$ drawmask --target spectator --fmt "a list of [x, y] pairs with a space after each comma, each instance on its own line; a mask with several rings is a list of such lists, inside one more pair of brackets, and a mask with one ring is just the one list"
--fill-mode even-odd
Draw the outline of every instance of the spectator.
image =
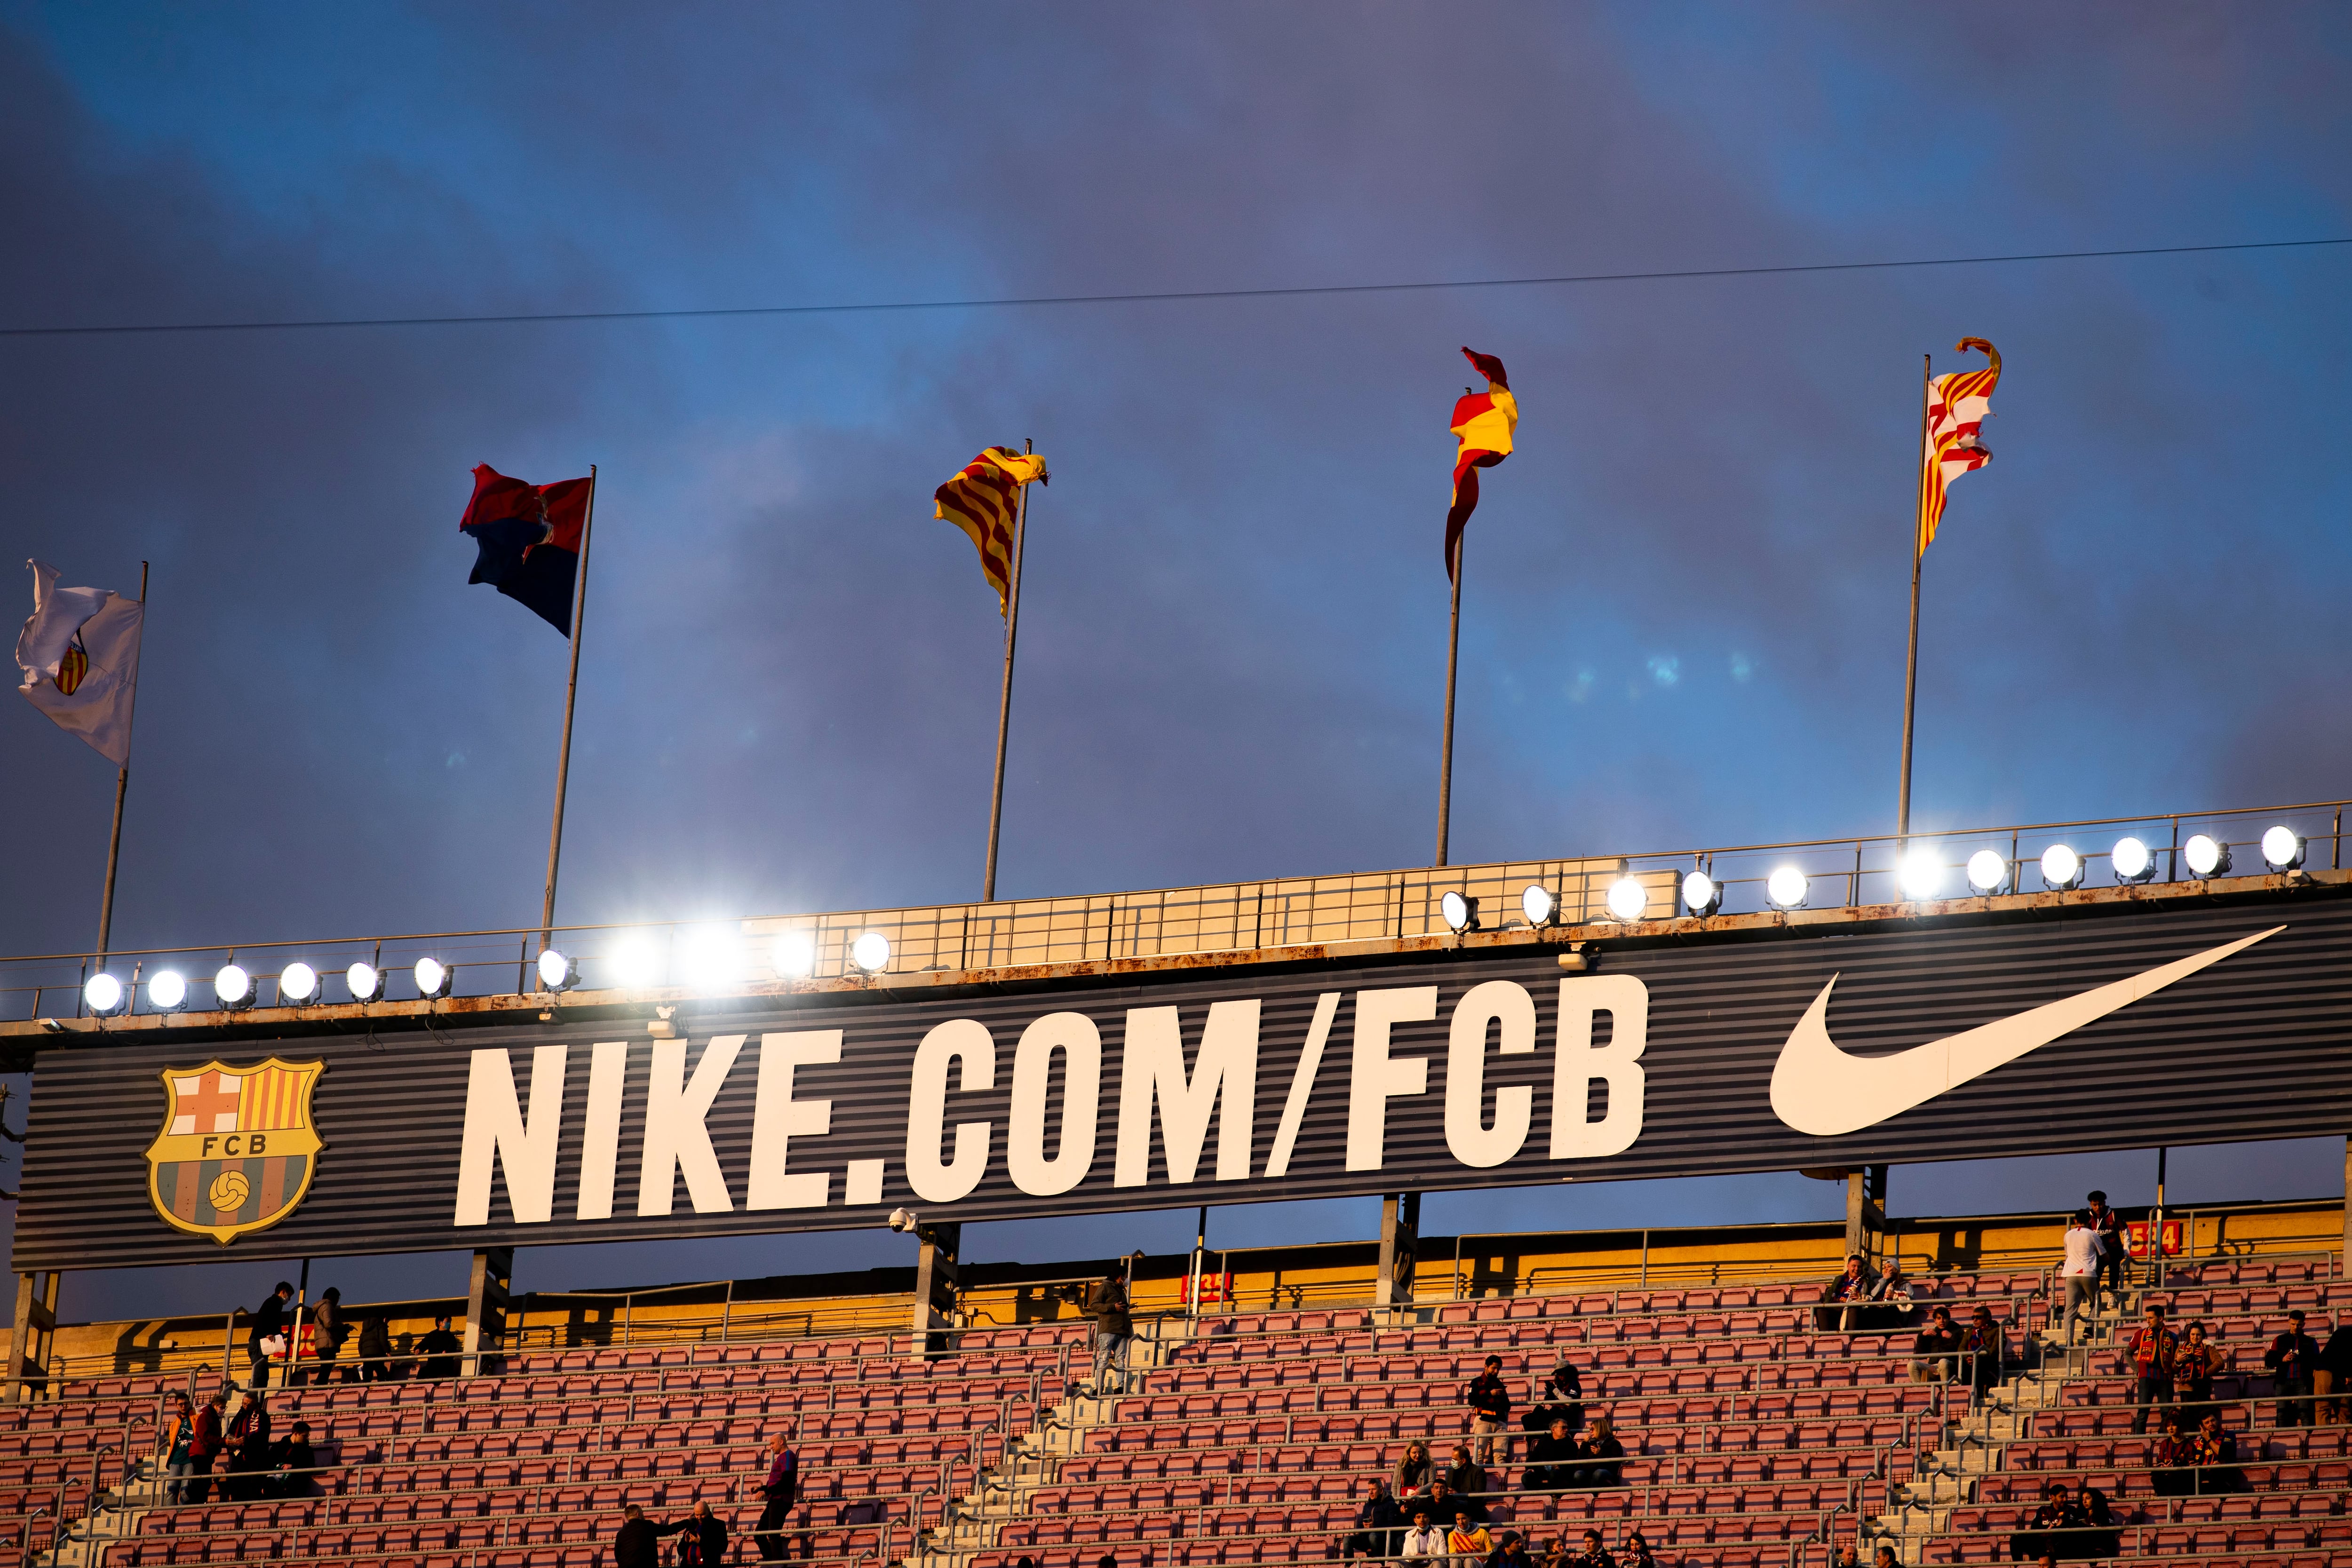
[[768, 1450], [772, 1459], [765, 1479], [757, 1487], [765, 1500], [755, 1531], [755, 1544], [761, 1561], [782, 1561], [787, 1555], [785, 1527], [799, 1493], [796, 1456], [788, 1448], [784, 1434], [780, 1431], [772, 1436]]
[[1475, 1498], [1462, 1498], [1454, 1493], [1440, 1473], [1430, 1483], [1427, 1497], [1433, 1519], [1442, 1521], [1450, 1519], [1458, 1511], [1465, 1511], [1475, 1520], [1483, 1523], [1488, 1521], [1488, 1512], [1482, 1503]]
[[312, 1472], [319, 1467], [315, 1450], [310, 1440], [309, 1424], [298, 1419], [292, 1424], [289, 1436], [272, 1444], [267, 1460], [268, 1495], [283, 1499], [305, 1498], [317, 1494], [316, 1479]]
[[2102, 1244], [2084, 1215], [2078, 1212], [2066, 1219], [2063, 1241], [2063, 1259], [2059, 1271], [2063, 1298], [2052, 1305], [2060, 1317], [2053, 1326], [2061, 1330], [2064, 1342], [2071, 1345], [2074, 1339], [2074, 1322], [2078, 1314], [2095, 1324], [2097, 1314], [2099, 1270], [2103, 1256]]
[[1584, 1415], [1583, 1395], [1578, 1369], [1563, 1357], [1549, 1377], [1535, 1385], [1529, 1413], [1523, 1418], [1528, 1430], [1538, 1434], [1547, 1430], [1555, 1419], [1565, 1419], [1571, 1434], [1581, 1426]]
[[688, 1516], [655, 1529], [655, 1536], [679, 1535], [676, 1561], [677, 1568], [716, 1568], [723, 1563], [727, 1538], [726, 1525], [712, 1513], [708, 1503], [698, 1501]]
[[[331, 1288], [324, 1291], [313, 1314], [313, 1354], [317, 1363], [317, 1379], [322, 1384], [332, 1381], [333, 1364], [350, 1330], [341, 1310], [341, 1293], [339, 1288]], [[344, 1381], [352, 1381], [347, 1373]]]
[[2167, 1410], [2161, 1417], [2161, 1435], [2148, 1451], [2151, 1488], [2158, 1496], [2188, 1496], [2196, 1490], [2195, 1446], [2192, 1438], [2183, 1438], [2178, 1411]]
[[1433, 1524], [1426, 1503], [1415, 1505], [1412, 1511], [1412, 1524], [1403, 1536], [1400, 1553], [1405, 1558], [1439, 1558], [1447, 1555], [1446, 1532]]
[[2116, 1310], [2120, 1314], [2124, 1308], [2129, 1268], [2128, 1235], [2122, 1217], [2108, 1205], [2105, 1193], [2095, 1189], [2087, 1194], [2086, 1221], [2102, 1244], [2098, 1268], [2095, 1274], [2094, 1306], [2098, 1305], [2098, 1290], [2103, 1287], [2111, 1289]]
[[2123, 1365], [2135, 1381], [2131, 1397], [2137, 1407], [2131, 1430], [2137, 1435], [2145, 1435], [2151, 1406], [2170, 1401], [2178, 1342], [2175, 1335], [2165, 1327], [2163, 1306], [2152, 1303], [2147, 1307], [2144, 1325], [2133, 1333], [2123, 1353]]
[[1523, 1538], [1517, 1531], [1506, 1530], [1502, 1534], [1495, 1550], [1486, 1560], [1486, 1568], [1533, 1568]]
[[1626, 1542], [1627, 1555], [1619, 1568], [1658, 1568], [1650, 1546], [1642, 1531], [1636, 1530], [1628, 1536]]
[[249, 1390], [227, 1428], [230, 1479], [224, 1483], [223, 1493], [234, 1501], [257, 1500], [267, 1490], [266, 1472], [268, 1468], [271, 1422], [263, 1390], [257, 1386]]
[[357, 1351], [361, 1363], [357, 1373], [363, 1382], [384, 1381], [393, 1375], [390, 1362], [393, 1352], [387, 1321], [382, 1315], [373, 1315], [363, 1321], [359, 1333]]
[[1369, 1494], [1357, 1517], [1358, 1531], [1345, 1540], [1342, 1561], [1359, 1554], [1377, 1560], [1399, 1555], [1397, 1538], [1403, 1521], [1402, 1511], [1385, 1481], [1376, 1479], [1369, 1483]]
[[1908, 1291], [1908, 1279], [1902, 1272], [1897, 1260], [1890, 1259], [1875, 1284], [1869, 1289], [1864, 1299], [1875, 1304], [1858, 1313], [1857, 1328], [1889, 1328], [1898, 1326], [1908, 1319], [1913, 1310], [1913, 1302]]
[[1822, 1288], [1819, 1300], [1824, 1305], [1815, 1308], [1816, 1328], [1824, 1332], [1859, 1327], [1855, 1316], [1858, 1304], [1870, 1299], [1871, 1292], [1880, 1282], [1880, 1278], [1860, 1253], [1848, 1254], [1843, 1269]]
[[289, 1347], [287, 1308], [295, 1291], [291, 1282], [279, 1281], [269, 1298], [255, 1311], [248, 1339], [249, 1385], [257, 1389], [267, 1386], [269, 1359], [285, 1354]]
[[2223, 1368], [2220, 1348], [2207, 1340], [2202, 1322], [2190, 1322], [2176, 1350], [2173, 1369], [2173, 1393], [2184, 1423], [2193, 1427], [2210, 1400], [2213, 1376]]
[[1899, 1568], [1899, 1561], [1894, 1549], [1883, 1544], [1874, 1549], [1874, 1568]]
[[194, 1437], [195, 1414], [192, 1402], [184, 1391], [173, 1394], [173, 1411], [166, 1428], [163, 1447], [165, 1454], [166, 1501], [173, 1507], [187, 1502], [188, 1479], [194, 1471], [190, 1455]]
[[640, 1508], [633, 1503], [623, 1507], [624, 1521], [616, 1534], [614, 1549], [614, 1568], [659, 1568], [656, 1527], [645, 1518]]
[[2071, 1511], [2063, 1484], [2053, 1480], [2047, 1484], [2043, 1501], [2033, 1509], [2023, 1521], [2023, 1528], [2010, 1538], [2010, 1554], [2011, 1562], [2023, 1562], [2055, 1554], [2059, 1548], [2052, 1536], [2068, 1528]]
[[1582, 1533], [1582, 1551], [1567, 1562], [1570, 1568], [1617, 1568], [1614, 1558], [1605, 1550], [1600, 1531], [1588, 1527]]
[[[2320, 1421], [2330, 1426], [2352, 1420], [2352, 1324], [2341, 1321], [2345, 1314], [2339, 1314], [2339, 1321], [2323, 1348], [2314, 1373], [2315, 1391], [2322, 1396]], [[2332, 1399], [2323, 1397], [2332, 1393], [2336, 1396]]]
[[1485, 1525], [1472, 1518], [1468, 1508], [1457, 1506], [1454, 1515], [1454, 1524], [1446, 1536], [1448, 1555], [1486, 1557], [1494, 1552], [1494, 1543]]
[[1426, 1445], [1417, 1440], [1408, 1443], [1393, 1471], [1393, 1490], [1400, 1500], [1426, 1489], [1433, 1477], [1433, 1466]]
[[422, 1360], [415, 1375], [425, 1379], [452, 1379], [460, 1375], [461, 1366], [458, 1356], [463, 1345], [451, 1328], [452, 1318], [446, 1314], [436, 1317], [434, 1330], [416, 1342], [415, 1349]]
[[1445, 1469], [1444, 1478], [1450, 1489], [1457, 1494], [1481, 1499], [1491, 1490], [1487, 1470], [1473, 1459], [1466, 1445], [1456, 1445], [1453, 1452], [1453, 1463]]
[[2319, 1346], [2304, 1330], [2305, 1315], [2301, 1310], [2288, 1311], [2286, 1331], [2277, 1336], [2264, 1354], [2264, 1365], [2273, 1370], [2277, 1401], [2275, 1425], [2281, 1427], [2312, 1424], [2314, 1417], [2313, 1405], [2314, 1373], [2319, 1360]]
[[1495, 1435], [1507, 1429], [1511, 1399], [1500, 1373], [1501, 1358], [1491, 1354], [1485, 1359], [1482, 1372], [1467, 1384], [1464, 1399], [1473, 1414], [1469, 1431], [1473, 1434], [1475, 1455], [1481, 1464], [1492, 1463]]
[[225, 1411], [228, 1394], [225, 1388], [216, 1390], [205, 1405], [196, 1412], [193, 1437], [189, 1452], [190, 1479], [185, 1483], [184, 1500], [193, 1504], [204, 1504], [211, 1495], [211, 1472], [217, 1457], [226, 1446]]
[[2240, 1491], [2244, 1489], [2245, 1477], [2238, 1468], [2234, 1436], [2221, 1430], [2219, 1413], [2209, 1409], [2202, 1418], [2192, 1443], [2197, 1490], [2208, 1494]]
[[1624, 1448], [1613, 1433], [1612, 1421], [1606, 1415], [1594, 1417], [1590, 1432], [1578, 1447], [1578, 1457], [1580, 1461], [1572, 1484], [1591, 1488], [1611, 1488], [1620, 1485]]
[[1932, 1308], [1928, 1322], [1914, 1340], [1911, 1380], [1915, 1383], [1946, 1383], [1958, 1381], [1959, 1367], [1958, 1353], [1961, 1347], [1961, 1333], [1953, 1322], [1948, 1307], [1939, 1304]]
[[2114, 1527], [2116, 1521], [2105, 1494], [2091, 1486], [2087, 1479], [2078, 1479], [2070, 1501], [2070, 1518], [2078, 1532], [2073, 1539], [2073, 1550], [2066, 1554], [2071, 1557], [2094, 1559], [2116, 1555], [2119, 1545], [2119, 1534]]
[[2004, 1334], [1987, 1307], [1980, 1305], [1974, 1308], [1969, 1326], [1961, 1334], [1960, 1349], [1969, 1358], [1966, 1372], [1971, 1389], [1970, 1408], [1981, 1407], [2000, 1380], [2006, 1359]]
[[1558, 1416], [1551, 1422], [1549, 1432], [1531, 1440], [1528, 1451], [1528, 1466], [1523, 1472], [1522, 1485], [1525, 1489], [1545, 1491], [1562, 1490], [1575, 1484], [1573, 1462], [1582, 1458], [1582, 1445], [1570, 1435], [1566, 1419]]
[[1093, 1384], [1087, 1392], [1098, 1397], [1123, 1391], [1132, 1331], [1132, 1316], [1123, 1262], [1112, 1266], [1106, 1277], [1088, 1291], [1087, 1309], [1094, 1319], [1093, 1345]]

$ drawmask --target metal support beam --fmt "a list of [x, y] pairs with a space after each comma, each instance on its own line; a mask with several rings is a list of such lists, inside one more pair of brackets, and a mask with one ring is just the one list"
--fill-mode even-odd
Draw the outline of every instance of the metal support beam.
[[28, 1389], [46, 1388], [47, 1367], [54, 1335], [60, 1274], [55, 1270], [19, 1274], [10, 1349], [8, 1403], [21, 1403], [28, 1397]]
[[470, 1377], [479, 1374], [486, 1347], [492, 1361], [502, 1346], [507, 1313], [511, 1300], [512, 1247], [478, 1249], [472, 1258], [463, 1342], [463, 1375]]
[[1845, 1173], [1847, 1188], [1845, 1246], [1847, 1255], [1859, 1254], [1869, 1260], [1875, 1260], [1878, 1238], [1886, 1229], [1884, 1204], [1886, 1192], [1888, 1167], [1883, 1163], [1851, 1170]]
[[940, 1331], [952, 1327], [959, 1281], [958, 1261], [961, 1226], [958, 1223], [922, 1226], [918, 1232], [919, 1244], [910, 1341], [914, 1359], [936, 1358], [953, 1352], [952, 1335]]
[[1410, 1309], [1413, 1302], [1421, 1194], [1408, 1194], [1383, 1195], [1380, 1254], [1374, 1297], [1375, 1306], [1384, 1309]]

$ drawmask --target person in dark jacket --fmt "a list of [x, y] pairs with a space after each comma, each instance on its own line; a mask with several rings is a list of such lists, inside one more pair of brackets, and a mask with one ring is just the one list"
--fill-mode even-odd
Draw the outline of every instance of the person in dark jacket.
[[1483, 1497], [1493, 1489], [1487, 1470], [1473, 1459], [1466, 1446], [1458, 1444], [1453, 1451], [1453, 1461], [1444, 1472], [1448, 1485], [1456, 1494], [1477, 1498]]
[[1968, 1359], [1965, 1371], [1971, 1386], [1971, 1408], [1982, 1407], [2000, 1378], [2005, 1363], [2005, 1336], [1988, 1308], [1979, 1305], [1974, 1309], [1969, 1324], [1960, 1333], [1960, 1349]]
[[1470, 1431], [1473, 1436], [1475, 1457], [1482, 1465], [1492, 1464], [1495, 1436], [1506, 1430], [1511, 1404], [1508, 1389], [1500, 1374], [1501, 1357], [1491, 1355], [1486, 1358], [1481, 1373], [1468, 1384], [1464, 1398], [1472, 1414]]
[[1582, 1532], [1582, 1552], [1566, 1560], [1569, 1568], [1617, 1568], [1616, 1562], [1606, 1549], [1599, 1531], [1589, 1528]]
[[2104, 1287], [2112, 1289], [2114, 1301], [2118, 1310], [2123, 1307], [2130, 1268], [2127, 1227], [2119, 1214], [2108, 1205], [2105, 1192], [2093, 1189], [2087, 1195], [2084, 1215], [2090, 1228], [2097, 1235], [2103, 1250], [2097, 1272], [2094, 1276], [2094, 1292]]
[[257, 1500], [267, 1491], [266, 1473], [269, 1467], [271, 1421], [264, 1393], [257, 1387], [248, 1391], [226, 1430], [229, 1477], [222, 1486], [224, 1495], [234, 1501]]
[[1093, 1341], [1093, 1382], [1087, 1392], [1098, 1396], [1123, 1392], [1133, 1330], [1127, 1259], [1110, 1268], [1105, 1278], [1089, 1289], [1086, 1308], [1094, 1320]]
[[420, 1339], [415, 1348], [422, 1359], [416, 1375], [424, 1379], [453, 1379], [460, 1374], [461, 1365], [458, 1356], [464, 1347], [451, 1327], [451, 1317], [445, 1315], [436, 1318], [434, 1330]]
[[1939, 1304], [1931, 1309], [1928, 1322], [1914, 1339], [1913, 1382], [1949, 1383], [1958, 1381], [1961, 1332], [1952, 1320], [1949, 1308]]
[[299, 1419], [292, 1424], [289, 1436], [271, 1444], [267, 1463], [268, 1493], [273, 1497], [289, 1499], [317, 1495], [316, 1477], [312, 1474], [318, 1464], [316, 1453], [310, 1440], [310, 1426]]
[[1486, 1559], [1486, 1568], [1533, 1568], [1524, 1538], [1516, 1531], [1504, 1531], [1496, 1548]]
[[[278, 1281], [271, 1296], [255, 1311], [248, 1339], [249, 1386], [257, 1389], [267, 1386], [270, 1358], [285, 1353], [289, 1324], [288, 1308], [296, 1289], [290, 1282]], [[281, 1342], [276, 1349], [265, 1348], [265, 1342], [273, 1339]]]
[[1564, 1489], [1573, 1485], [1573, 1463], [1581, 1457], [1581, 1445], [1570, 1434], [1565, 1418], [1555, 1418], [1547, 1433], [1531, 1439], [1528, 1450], [1528, 1465], [1523, 1473], [1523, 1487], [1528, 1490], [1549, 1491]]
[[[331, 1288], [324, 1291], [312, 1315], [313, 1330], [313, 1357], [317, 1363], [316, 1380], [322, 1384], [333, 1381], [334, 1363], [348, 1335], [349, 1326], [341, 1310], [340, 1289]], [[342, 1381], [352, 1381], [347, 1370]]]
[[206, 1404], [195, 1412], [189, 1454], [189, 1478], [183, 1486], [183, 1500], [189, 1504], [203, 1504], [210, 1498], [212, 1487], [211, 1471], [226, 1444], [225, 1413], [228, 1394], [225, 1389], [216, 1390]]
[[1859, 1304], [1871, 1300], [1881, 1282], [1880, 1276], [1859, 1253], [1848, 1255], [1843, 1270], [1823, 1286], [1819, 1298], [1822, 1304], [1814, 1310], [1816, 1328], [1823, 1332], [1860, 1327], [1858, 1319]]
[[386, 1380], [392, 1375], [390, 1359], [393, 1353], [392, 1342], [386, 1320], [382, 1315], [373, 1315], [363, 1321], [359, 1331], [356, 1352], [360, 1362], [355, 1371], [361, 1381], [369, 1382]]
[[2339, 1322], [2324, 1344], [2315, 1373], [2315, 1392], [2322, 1396], [2319, 1406], [2321, 1423], [2334, 1426], [2352, 1419], [2352, 1323], [2340, 1321], [2352, 1314], [2339, 1314]]
[[796, 1456], [788, 1448], [784, 1435], [780, 1431], [772, 1436], [769, 1446], [770, 1466], [765, 1479], [757, 1489], [763, 1497], [763, 1507], [755, 1529], [755, 1544], [761, 1561], [782, 1561], [787, 1555], [786, 1526], [800, 1492]]
[[1619, 1568], [1659, 1568], [1651, 1547], [1643, 1532], [1637, 1530], [1631, 1532], [1626, 1539], [1626, 1555]]
[[616, 1533], [614, 1548], [614, 1568], [658, 1568], [658, 1529], [644, 1517], [640, 1508], [632, 1504], [623, 1507], [624, 1521]]
[[2055, 1551], [2053, 1534], [2068, 1527], [2070, 1514], [2063, 1484], [2053, 1480], [2045, 1487], [2044, 1500], [2026, 1515], [2021, 1530], [2011, 1535], [2009, 1542], [2010, 1561], [2020, 1563], [2033, 1561]]
[[723, 1562], [728, 1533], [724, 1522], [713, 1515], [707, 1502], [697, 1502], [690, 1515], [655, 1529], [656, 1536], [678, 1535], [676, 1560], [677, 1568], [718, 1568]]
[[1563, 1358], [1548, 1378], [1535, 1385], [1530, 1410], [1522, 1418], [1528, 1431], [1538, 1434], [1546, 1432], [1555, 1418], [1565, 1419], [1571, 1435], [1580, 1429], [1584, 1415], [1583, 1394], [1578, 1368]]
[[1590, 1431], [1578, 1446], [1578, 1464], [1571, 1485], [1593, 1488], [1612, 1488], [1621, 1484], [1624, 1448], [1613, 1433], [1612, 1423], [1607, 1415], [1595, 1416]]
[[1342, 1561], [1359, 1554], [1379, 1560], [1399, 1555], [1399, 1542], [1404, 1522], [1403, 1514], [1385, 1480], [1376, 1479], [1369, 1483], [1369, 1493], [1357, 1516], [1357, 1531], [1345, 1539]]
[[2264, 1364], [2273, 1372], [2275, 1392], [2279, 1394], [2275, 1424], [2281, 1427], [2313, 1424], [2315, 1417], [2311, 1396], [2320, 1352], [2317, 1343], [2303, 1330], [2306, 1315], [2299, 1310], [2287, 1312], [2287, 1330], [2277, 1336], [2264, 1354]]

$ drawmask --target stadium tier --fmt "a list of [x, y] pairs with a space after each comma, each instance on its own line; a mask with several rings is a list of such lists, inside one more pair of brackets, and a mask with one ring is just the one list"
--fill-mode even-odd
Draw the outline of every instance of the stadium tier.
[[[2121, 1306], [2157, 1301], [2206, 1324], [2232, 1359], [2209, 1395], [2236, 1447], [2232, 1464], [2190, 1480], [2158, 1466], [2113, 1347], [2114, 1309], [2074, 1347], [2047, 1335], [2049, 1263], [2015, 1246], [1998, 1268], [1935, 1269], [1931, 1255], [1958, 1233], [1998, 1243], [2019, 1220], [1910, 1222], [1911, 1305], [1862, 1326], [1818, 1300], [1840, 1239], [1785, 1226], [1725, 1227], [1674, 1247], [1650, 1284], [1619, 1279], [1612, 1237], [1463, 1238], [1513, 1260], [1475, 1290], [1457, 1266], [1450, 1298], [1381, 1309], [1345, 1249], [1297, 1248], [1202, 1270], [1222, 1300], [1191, 1310], [1192, 1258], [1148, 1259], [1139, 1270], [1138, 1335], [1126, 1389], [1090, 1393], [1089, 1329], [1073, 1299], [1088, 1265], [974, 1269], [950, 1329], [918, 1345], [904, 1331], [908, 1297], [883, 1292], [861, 1314], [903, 1331], [824, 1331], [860, 1311], [850, 1300], [800, 1315], [748, 1302], [716, 1326], [698, 1305], [647, 1298], [568, 1346], [522, 1302], [509, 1342], [473, 1376], [318, 1382], [269, 1394], [276, 1433], [307, 1422], [318, 1467], [304, 1476], [217, 1474], [206, 1501], [171, 1501], [160, 1454], [171, 1396], [222, 1386], [221, 1319], [205, 1352], [163, 1344], [152, 1323], [62, 1327], [52, 1375], [0, 1418], [0, 1542], [45, 1564], [236, 1563], [562, 1568], [609, 1562], [625, 1503], [667, 1522], [706, 1502], [730, 1528], [729, 1562], [753, 1562], [767, 1441], [781, 1433], [798, 1457], [802, 1489], [777, 1548], [800, 1563], [964, 1568], [1093, 1568], [1322, 1562], [1400, 1552], [1403, 1531], [1364, 1527], [1359, 1510], [1416, 1439], [1444, 1467], [1472, 1424], [1465, 1385], [1495, 1356], [1515, 1406], [1475, 1506], [1489, 1523], [1575, 1552], [1591, 1528], [1622, 1563], [1638, 1535], [1661, 1564], [1827, 1565], [1886, 1544], [1905, 1565], [2009, 1561], [2014, 1538], [2104, 1563], [2352, 1563], [2347, 1426], [2287, 1424], [2315, 1403], [2279, 1397], [2260, 1352], [2292, 1306], [2322, 1320], [2352, 1308], [2331, 1258], [2298, 1247], [2298, 1226], [2333, 1205], [2274, 1205], [2235, 1212], [2233, 1255], [2179, 1263]], [[2005, 1331], [2007, 1360], [1982, 1405], [1914, 1353], [1920, 1318], [1937, 1302], [1988, 1310]], [[1607, 1418], [1623, 1454], [1562, 1475], [1532, 1473], [1523, 1412], [1563, 1361], [1581, 1376], [1574, 1417], [1588, 1437]], [[2052, 1482], [2096, 1488], [2112, 1511], [2105, 1531], [2054, 1537], [2030, 1523]], [[1454, 1238], [1422, 1238], [1426, 1283], [1441, 1290]], [[1285, 1292], [1322, 1304], [1267, 1310]], [[121, 1346], [110, 1368], [83, 1346]], [[542, 1303], [546, 1324], [581, 1320]]]

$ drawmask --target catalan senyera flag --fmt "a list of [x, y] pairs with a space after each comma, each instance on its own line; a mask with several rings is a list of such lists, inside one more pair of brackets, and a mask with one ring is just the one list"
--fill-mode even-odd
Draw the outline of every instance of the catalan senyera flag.
[[1007, 613], [1015, 527], [1022, 487], [1031, 482], [1050, 483], [1044, 458], [1038, 455], [1019, 453], [1007, 446], [989, 447], [935, 492], [935, 517], [953, 522], [971, 539], [978, 550], [984, 576], [1000, 595], [1000, 615]]
[[1953, 373], [1930, 380], [1917, 518], [1916, 552], [1921, 555], [1934, 540], [1945, 505], [1948, 487], [1953, 477], [1983, 467], [1993, 456], [1981, 438], [1981, 425], [1989, 414], [1989, 400], [2000, 379], [2000, 357], [1990, 341], [1972, 337], [1961, 340], [1955, 352], [1982, 351], [1991, 362], [1986, 369]]
[[1486, 393], [1464, 395], [1454, 405], [1451, 427], [1459, 443], [1454, 472], [1453, 497], [1446, 521], [1444, 555], [1450, 582], [1457, 574], [1462, 531], [1479, 500], [1478, 468], [1496, 466], [1511, 453], [1518, 412], [1502, 361], [1494, 356], [1478, 353], [1465, 346], [1461, 351], [1490, 384]]

